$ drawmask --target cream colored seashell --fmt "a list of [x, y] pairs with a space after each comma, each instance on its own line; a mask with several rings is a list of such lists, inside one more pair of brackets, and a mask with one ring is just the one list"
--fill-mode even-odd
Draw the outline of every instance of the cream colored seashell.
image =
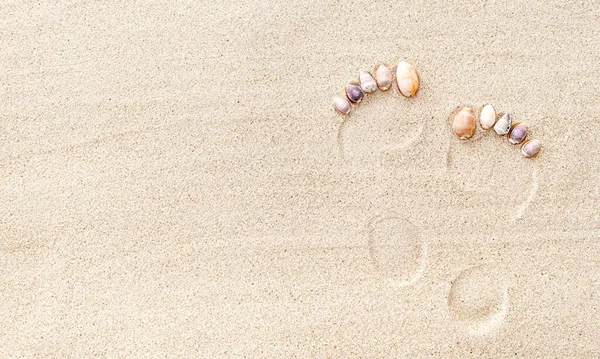
[[456, 115], [453, 120], [452, 129], [455, 135], [460, 139], [466, 139], [470, 138], [474, 135], [476, 128], [476, 120], [472, 110], [468, 107], [463, 107]]
[[417, 73], [414, 67], [410, 64], [406, 62], [402, 61], [397, 65], [396, 76], [396, 80], [398, 88], [402, 95], [409, 97], [415, 95], [418, 90], [419, 86], [419, 81]]
[[529, 158], [534, 156], [538, 154], [541, 148], [541, 143], [538, 139], [534, 139], [529, 141], [528, 141], [523, 144], [521, 151], [524, 157]]
[[387, 66], [382, 64], [377, 67], [375, 74], [375, 78], [377, 85], [378, 86], [380, 90], [384, 91], [388, 90], [391, 86], [392, 82], [392, 74], [390, 70]]
[[512, 124], [512, 117], [511, 115], [507, 113], [502, 116], [495, 125], [494, 127], [494, 131], [499, 135], [504, 135], [508, 134]]
[[480, 124], [482, 128], [487, 130], [488, 129], [495, 125], [496, 119], [496, 113], [492, 105], [488, 104], [482, 108], [480, 115]]
[[361, 71], [359, 74], [360, 88], [366, 93], [371, 93], [377, 90], [377, 84], [374, 78], [373, 78], [369, 72], [365, 71]]

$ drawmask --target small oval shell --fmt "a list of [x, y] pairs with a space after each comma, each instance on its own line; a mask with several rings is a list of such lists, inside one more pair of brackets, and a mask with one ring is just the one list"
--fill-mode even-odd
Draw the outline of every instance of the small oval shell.
[[409, 97], [415, 95], [418, 90], [419, 86], [419, 79], [416, 71], [414, 67], [410, 64], [406, 62], [402, 61], [397, 65], [396, 76], [396, 80], [398, 88], [402, 95]]
[[339, 97], [335, 97], [333, 100], [333, 105], [336, 110], [340, 113], [345, 115], [349, 113], [351, 108], [351, 106], [349, 102], [346, 98]]
[[346, 95], [350, 102], [355, 103], [360, 103], [364, 96], [363, 92], [360, 88], [359, 86], [352, 84], [347, 84], [345, 88]]
[[377, 90], [377, 84], [375, 80], [368, 71], [360, 71], [359, 75], [360, 86], [364, 93], [371, 93]]
[[472, 110], [468, 107], [463, 107], [456, 115], [453, 120], [452, 129], [455, 135], [460, 139], [466, 139], [470, 138], [474, 135], [476, 128], [476, 120]]
[[495, 132], [499, 135], [507, 135], [511, 127], [512, 121], [512, 117], [510, 114], [506, 113], [501, 117], [495, 125], [494, 128]]
[[387, 66], [382, 64], [377, 67], [375, 74], [375, 78], [377, 85], [378, 86], [380, 90], [384, 91], [388, 90], [391, 86], [392, 82], [392, 74], [390, 70]]
[[538, 139], [534, 139], [524, 143], [521, 150], [523, 156], [527, 158], [535, 156], [540, 151], [541, 147], [541, 143]]
[[527, 136], [527, 128], [525, 124], [519, 123], [515, 123], [511, 128], [508, 134], [508, 138], [510, 143], [515, 144], [517, 144], [523, 142]]
[[488, 104], [482, 108], [480, 116], [480, 124], [482, 128], [487, 130], [488, 129], [495, 125], [496, 119], [496, 113], [492, 105]]

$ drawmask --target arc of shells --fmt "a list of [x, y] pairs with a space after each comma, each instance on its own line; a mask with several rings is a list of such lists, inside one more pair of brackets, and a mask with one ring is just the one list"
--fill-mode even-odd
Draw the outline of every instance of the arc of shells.
[[[372, 93], [378, 90], [389, 91], [394, 81], [391, 69], [383, 63], [375, 67], [374, 76], [366, 71], [360, 71], [358, 81], [349, 83], [344, 87], [345, 97], [338, 96], [333, 99], [333, 106], [341, 115], [348, 115], [353, 105], [358, 105], [367, 94]], [[507, 136], [509, 142], [513, 144], [522, 144], [521, 151], [524, 157], [532, 157], [537, 155], [541, 148], [541, 142], [537, 139], [527, 140], [528, 130], [525, 124], [518, 122], [513, 124], [513, 116], [508, 113], [503, 114], [501, 118], [496, 121], [496, 112], [491, 104], [485, 104], [481, 110], [479, 121], [481, 127], [486, 130], [492, 128], [500, 136]], [[406, 97], [414, 96], [419, 88], [419, 78], [414, 66], [402, 60], [396, 67], [396, 84], [399, 92]], [[477, 122], [476, 117], [472, 109], [464, 106], [454, 117], [452, 125], [453, 132], [460, 140], [469, 139], [474, 135], [477, 128]]]
[[[525, 141], [528, 134], [528, 130], [526, 125], [519, 122], [513, 123], [513, 116], [508, 113], [503, 114], [496, 122], [496, 112], [492, 105], [487, 104], [482, 107], [479, 121], [482, 128], [486, 130], [493, 128], [497, 135], [502, 136], [507, 136], [509, 142], [513, 144], [523, 144], [521, 148], [522, 155], [527, 158], [536, 156], [539, 152], [541, 148], [541, 144], [540, 140], [536, 139]], [[468, 107], [463, 107], [454, 117], [452, 125], [453, 132], [460, 140], [472, 138], [476, 130], [476, 120], [472, 110]]]
[[[373, 93], [378, 89], [382, 91], [388, 91], [391, 87], [394, 81], [394, 77], [390, 68], [383, 63], [375, 67], [374, 76], [367, 71], [360, 71], [358, 82], [352, 82], [347, 84], [344, 89], [345, 96], [338, 96], [333, 99], [333, 106], [341, 115], [347, 115], [351, 112], [352, 105], [356, 105], [360, 103], [366, 94]], [[401, 61], [396, 68], [396, 83], [399, 91], [403, 96], [408, 97], [414, 96], [417, 92], [419, 87], [419, 80], [418, 75], [414, 67], [405, 61]]]

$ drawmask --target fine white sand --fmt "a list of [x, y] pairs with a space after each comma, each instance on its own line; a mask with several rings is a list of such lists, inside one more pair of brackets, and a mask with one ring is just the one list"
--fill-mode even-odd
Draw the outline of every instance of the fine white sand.
[[[129, 1], [101, 2], [7, 1], [0, 8], [0, 358], [471, 358], [600, 358], [600, 7], [596, 1], [300, 1]], [[368, 96], [345, 120], [331, 108], [331, 97], [343, 94], [343, 85], [380, 62], [393, 65], [406, 60], [416, 67], [422, 84], [416, 97], [407, 100], [395, 90]], [[537, 158], [523, 159], [519, 147], [480, 127], [472, 140], [460, 141], [452, 136], [449, 114], [462, 104], [478, 110], [486, 102], [528, 124], [531, 138], [540, 138], [544, 147]]]

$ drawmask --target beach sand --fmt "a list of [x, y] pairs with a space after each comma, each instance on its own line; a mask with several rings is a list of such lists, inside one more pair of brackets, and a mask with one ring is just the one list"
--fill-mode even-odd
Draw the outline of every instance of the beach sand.
[[[0, 5], [0, 344], [0, 358], [515, 358], [600, 358], [600, 7], [597, 2], [407, 1], [183, 1], [56, 2], [7, 1]], [[480, 127], [472, 139], [461, 142], [451, 134], [450, 115], [458, 106], [469, 105], [477, 112], [486, 102], [528, 124], [531, 138], [541, 139], [544, 148], [536, 158], [523, 159], [519, 147]], [[417, 96], [406, 99], [395, 90], [368, 95], [345, 120], [330, 106], [333, 96], [343, 95], [343, 86], [382, 62], [394, 67], [401, 60], [417, 68], [421, 84]]]

